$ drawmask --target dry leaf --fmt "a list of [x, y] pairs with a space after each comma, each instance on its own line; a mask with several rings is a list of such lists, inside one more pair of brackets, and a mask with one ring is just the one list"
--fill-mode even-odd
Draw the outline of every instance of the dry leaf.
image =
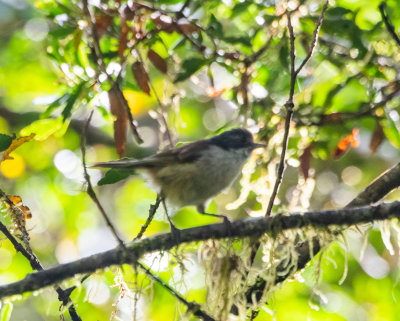
[[9, 154], [15, 150], [17, 148], [26, 142], [31, 140], [35, 135], [34, 133], [33, 133], [28, 136], [25, 136], [14, 139], [11, 144], [3, 153], [2, 159], [1, 159], [0, 163], [8, 159], [13, 159]]
[[124, 154], [127, 135], [127, 125], [128, 119], [126, 111], [122, 102], [122, 92], [120, 92], [118, 88], [112, 87], [108, 93], [110, 105], [110, 111], [116, 118], [114, 121], [114, 139], [117, 152], [120, 158], [122, 158]]
[[359, 129], [357, 128], [353, 128], [352, 133], [340, 140], [334, 153], [333, 158], [337, 159], [338, 158], [342, 156], [348, 149], [350, 146], [354, 147], [358, 147], [359, 145], [359, 137], [358, 132], [359, 134]]
[[[22, 199], [20, 196], [10, 195], [8, 197], [14, 205], [20, 209], [23, 212], [25, 220], [26, 219], [30, 219], [32, 218], [32, 214], [30, 208], [22, 204]], [[6, 207], [10, 207], [10, 205], [6, 203]]]
[[157, 27], [157, 29], [162, 30], [168, 33], [171, 33], [176, 32], [182, 34], [191, 34], [199, 31], [197, 27], [194, 25], [184, 22], [173, 22], [172, 18], [166, 15], [157, 15], [159, 16], [152, 17], [152, 21], [154, 22]]
[[99, 16], [95, 17], [95, 24], [98, 36], [100, 37], [106, 32], [107, 28], [111, 25], [112, 21], [112, 16], [104, 15], [103, 16]]
[[378, 148], [382, 143], [385, 137], [382, 126], [378, 123], [380, 122], [376, 122], [376, 125], [374, 130], [372, 134], [369, 146], [371, 153], [371, 154], [375, 154], [375, 153]]
[[177, 25], [176, 28], [175, 28], [177, 32], [187, 34], [191, 34], [198, 31], [198, 28], [196, 26], [186, 23], [178, 23], [178, 27]]
[[149, 51], [148, 49], [147, 55], [152, 64], [160, 71], [165, 74], [167, 73], [167, 69], [168, 69], [166, 61], [159, 55], [154, 51], [150, 49]]
[[312, 142], [307, 148], [305, 148], [302, 154], [299, 158], [300, 162], [300, 168], [299, 166], [300, 171], [305, 179], [307, 179], [309, 176], [310, 163], [311, 161], [312, 155], [311, 151], [313, 146]]
[[122, 22], [121, 22], [123, 25], [121, 31], [119, 43], [118, 49], [118, 53], [119, 57], [122, 57], [127, 44], [128, 36], [127, 38], [128, 32], [129, 30], [125, 20]]
[[144, 66], [141, 62], [137, 61], [132, 66], [132, 72], [137, 83], [140, 89], [147, 94], [150, 95], [149, 78], [149, 77], [146, 70]]

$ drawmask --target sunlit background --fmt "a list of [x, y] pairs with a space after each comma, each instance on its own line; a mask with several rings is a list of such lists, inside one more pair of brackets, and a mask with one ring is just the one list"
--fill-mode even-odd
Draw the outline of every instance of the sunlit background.
[[[46, 19], [41, 8], [47, 1], [31, 2], [24, 0], [0, 0], [0, 132], [10, 135], [24, 136], [34, 132], [36, 137], [12, 153], [13, 160], [4, 161], [0, 167], [1, 188], [9, 194], [19, 195], [32, 212], [32, 218], [27, 221], [32, 247], [45, 267], [68, 262], [115, 247], [117, 243], [84, 190], [79, 134], [72, 129], [75, 123], [87, 119], [87, 103], [78, 103], [72, 120], [62, 121], [58, 110], [49, 118], [40, 116], [52, 102], [66, 93], [65, 89], [79, 78], [89, 79], [95, 75], [93, 68], [61, 63], [58, 67], [49, 56], [58, 54], [48, 40], [68, 18], [65, 14], [56, 15], [53, 22]], [[346, 241], [335, 242], [324, 254], [320, 268], [314, 262], [293, 280], [284, 283], [255, 320], [398, 320], [400, 292], [398, 286], [398, 240], [390, 239], [390, 230], [396, 226], [381, 222], [366, 235], [367, 226], [348, 232]], [[282, 211], [342, 208], [379, 174], [399, 160], [399, 137], [385, 140], [373, 156], [369, 144], [374, 124], [373, 119], [360, 120], [360, 146], [349, 150], [342, 158], [335, 160], [328, 153], [337, 143], [336, 137], [348, 135], [349, 131], [338, 132], [337, 128], [331, 127], [322, 132], [328, 139], [316, 147], [309, 180], [305, 181], [298, 175], [299, 155], [292, 150], [306, 147], [308, 137], [317, 136], [313, 129], [301, 127], [289, 146], [287, 170], [279, 197]], [[212, 135], [224, 126], [245, 125], [256, 135], [260, 124], [240, 113], [240, 106], [232, 97], [230, 89], [240, 84], [239, 76], [214, 62], [210, 68], [214, 77], [211, 85], [206, 69], [176, 85], [155, 69], [149, 70], [156, 90], [163, 97], [169, 97], [171, 128], [176, 141], [191, 141]], [[137, 320], [171, 320], [185, 314], [184, 307], [177, 305], [174, 298], [160, 286], [152, 283], [143, 275], [136, 275], [132, 267], [124, 266], [122, 270], [116, 267], [96, 273], [74, 291], [71, 298], [83, 320], [133, 320], [134, 314]], [[270, 155], [254, 155], [245, 169], [241, 181], [212, 201], [208, 210], [226, 214], [233, 219], [264, 215], [270, 186], [274, 182], [277, 157], [271, 151]], [[156, 198], [156, 191], [140, 173], [120, 183], [98, 187], [99, 198], [125, 241], [133, 239], [147, 218], [149, 208]], [[206, 301], [206, 279], [197, 246], [192, 244], [167, 253], [146, 255], [142, 261], [188, 299], [202, 303]], [[126, 156], [142, 157], [169, 146], [160, 134], [156, 98], [139, 91], [131, 74], [127, 76], [124, 93], [144, 141], [141, 146], [136, 145], [129, 133]], [[265, 57], [254, 80], [249, 87], [254, 100], [265, 100], [271, 96], [277, 104], [269, 121], [275, 125], [280, 121], [289, 81], [287, 72], [280, 72], [276, 57]], [[59, 303], [52, 288], [1, 302], [3, 312], [12, 307], [11, 320], [59, 320]], [[106, 86], [89, 104], [95, 110], [91, 125], [107, 134], [99, 138], [103, 143], [87, 144], [87, 162], [118, 159], [112, 140], [113, 126]], [[312, 102], [316, 106], [324, 100], [327, 92], [347, 77], [339, 67], [328, 61], [318, 61], [303, 72], [311, 78], [303, 82], [298, 99], [301, 104]], [[20, 280], [32, 270], [22, 254], [17, 254], [9, 242], [3, 241], [0, 248], [0, 283], [4, 284]], [[357, 105], [366, 100], [367, 90], [360, 79], [354, 78], [332, 98], [329, 112], [340, 112], [343, 105]], [[335, 4], [358, 12], [356, 22], [359, 28], [370, 31], [380, 20], [377, 1], [339, 1]], [[178, 228], [205, 225], [219, 220], [198, 214], [194, 208], [186, 207], [172, 216]], [[146, 232], [146, 236], [169, 231], [169, 225], [161, 208]], [[263, 157], [273, 159], [265, 168], [269, 176], [252, 178], [254, 169]], [[369, 45], [398, 58], [399, 49], [390, 49], [385, 41], [372, 41]], [[270, 143], [270, 150], [280, 148], [283, 132], [274, 132]], [[97, 183], [104, 175], [99, 169], [88, 169], [93, 183]], [[399, 112], [393, 109], [389, 114], [395, 129], [399, 124]], [[111, 62], [107, 67], [108, 74], [117, 74], [122, 66]], [[164, 41], [170, 45], [179, 38], [179, 34], [164, 34]], [[253, 12], [256, 24], [264, 25], [264, 17]], [[304, 10], [318, 10], [319, 2], [307, 5]], [[397, 200], [400, 194], [396, 191], [389, 195], [388, 200]], [[1, 220], [10, 225], [10, 218], [3, 211]], [[346, 72], [353, 74], [358, 67], [355, 62]], [[355, 47], [350, 53], [355, 60], [360, 53]], [[80, 284], [79, 276], [65, 285]], [[159, 53], [167, 57], [166, 49], [158, 46]], [[393, 18], [400, 25], [399, 9]], [[246, 24], [240, 25], [241, 17], [234, 22], [244, 30]], [[266, 38], [261, 35], [255, 41], [261, 44]], [[85, 57], [79, 50], [85, 50], [81, 44], [76, 54]], [[395, 1], [388, 2], [394, 8], [400, 8]], [[198, 10], [199, 19], [208, 13]], [[397, 78], [389, 69], [387, 77]], [[227, 0], [222, 5], [230, 7], [232, 2]], [[121, 289], [126, 289], [125, 296], [120, 296]], [[135, 288], [141, 289], [141, 293], [135, 293]]]

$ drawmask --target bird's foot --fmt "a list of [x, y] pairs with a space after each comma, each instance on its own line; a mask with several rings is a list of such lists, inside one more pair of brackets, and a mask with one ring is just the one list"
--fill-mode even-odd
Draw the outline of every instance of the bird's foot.
[[232, 232], [232, 222], [227, 216], [221, 215], [221, 218], [223, 218], [223, 222], [225, 226], [228, 233], [228, 236], [231, 236]]
[[179, 245], [181, 240], [181, 230], [176, 227], [171, 221], [170, 223], [171, 233], [172, 233], [175, 239], [177, 245]]
[[232, 232], [232, 223], [230, 219], [226, 216], [225, 215], [209, 213], [204, 212], [200, 214], [202, 214], [211, 216], [216, 217], [223, 219], [223, 222], [228, 232], [229, 237], [230, 236]]

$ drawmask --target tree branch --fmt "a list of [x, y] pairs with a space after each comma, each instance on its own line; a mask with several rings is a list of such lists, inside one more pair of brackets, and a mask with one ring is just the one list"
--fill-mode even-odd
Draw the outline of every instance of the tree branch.
[[398, 45], [400, 46], [400, 39], [398, 35], [396, 34], [394, 26], [391, 23], [388, 16], [385, 11], [386, 7], [386, 1], [385, 3], [384, 1], [380, 3], [379, 8], [381, 15], [383, 21], [384, 21], [386, 28], [390, 34], [397, 44]]
[[119, 247], [68, 263], [55, 266], [46, 270], [27, 275], [22, 281], [0, 286], [0, 298], [37, 290], [62, 281], [81, 273], [90, 273], [114, 265], [128, 264], [133, 263], [132, 258], [140, 258], [146, 253], [169, 250], [174, 247], [181, 244], [212, 239], [253, 237], [268, 233], [275, 235], [286, 230], [310, 227], [349, 226], [394, 218], [400, 218], [400, 201], [386, 203], [375, 206], [367, 206], [355, 208], [348, 208], [337, 210], [318, 211], [302, 213], [295, 213], [287, 216], [277, 215], [272, 217], [250, 218], [231, 222], [231, 227], [228, 231], [224, 223], [213, 224], [181, 230], [179, 243], [173, 233], [160, 234], [130, 243], [126, 247], [127, 253]]
[[[368, 186], [354, 199], [344, 208], [349, 208], [368, 205], [380, 200], [392, 190], [400, 186], [400, 163], [398, 163], [378, 177]], [[295, 249], [298, 257], [297, 260], [297, 266], [283, 274], [278, 272], [278, 276], [275, 280], [275, 284], [283, 282], [295, 272], [303, 269], [306, 265], [313, 257], [311, 256], [310, 245], [312, 246], [312, 252], [315, 256], [321, 249], [319, 238], [315, 237], [312, 240], [312, 244], [308, 241], [297, 243]], [[248, 302], [252, 302], [253, 297], [257, 300], [261, 299], [265, 286], [265, 279], [259, 278], [251, 288], [247, 292], [246, 296]], [[233, 313], [235, 313], [235, 307], [233, 307]]]

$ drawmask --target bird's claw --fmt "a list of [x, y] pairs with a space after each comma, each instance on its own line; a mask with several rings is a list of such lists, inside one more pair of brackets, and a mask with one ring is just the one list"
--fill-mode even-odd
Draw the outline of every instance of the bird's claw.
[[232, 221], [226, 216], [220, 216], [223, 218], [223, 222], [228, 232], [229, 237], [232, 233]]
[[180, 243], [181, 237], [181, 230], [177, 228], [176, 227], [174, 224], [170, 223], [171, 231], [171, 232], [173, 235], [176, 241], [177, 245], [181, 244]]

